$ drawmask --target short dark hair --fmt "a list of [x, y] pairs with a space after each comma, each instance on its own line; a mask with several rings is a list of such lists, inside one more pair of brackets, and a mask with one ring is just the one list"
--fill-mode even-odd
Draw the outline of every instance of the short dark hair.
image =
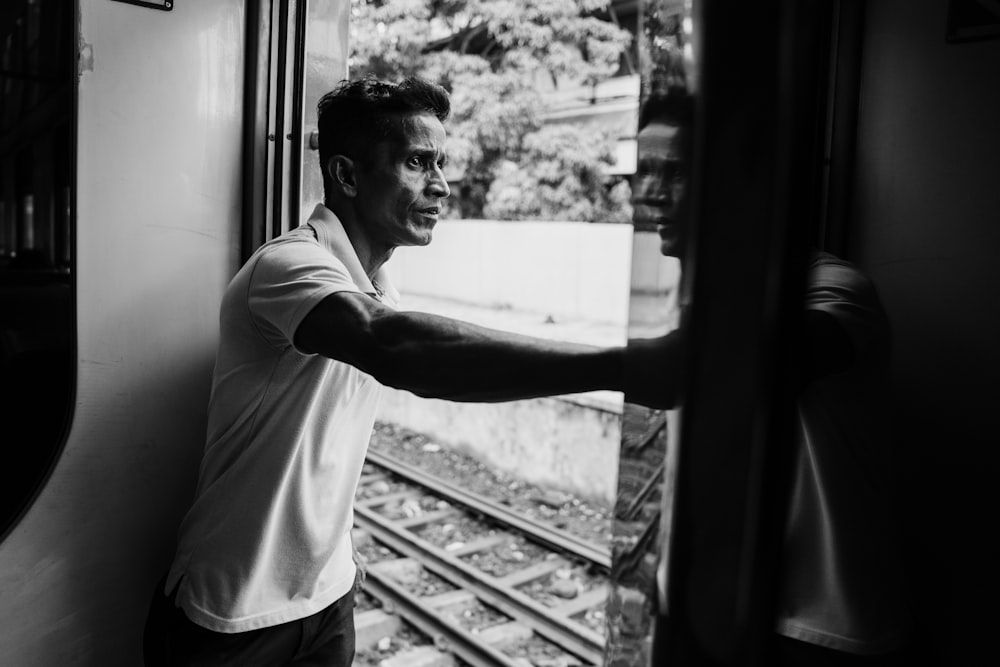
[[324, 166], [333, 155], [344, 155], [355, 160], [362, 160], [375, 144], [398, 136], [401, 126], [400, 117], [413, 114], [430, 113], [443, 123], [450, 114], [450, 99], [444, 88], [425, 80], [414, 77], [408, 78], [397, 84], [379, 80], [372, 75], [353, 81], [344, 80], [332, 91], [323, 96], [317, 104], [320, 163]]

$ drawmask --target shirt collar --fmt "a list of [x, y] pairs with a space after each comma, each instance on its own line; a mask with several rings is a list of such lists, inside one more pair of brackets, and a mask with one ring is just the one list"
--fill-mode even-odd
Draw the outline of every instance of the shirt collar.
[[399, 296], [389, 277], [384, 265], [378, 269], [374, 277], [374, 283], [367, 275], [361, 264], [356, 252], [339, 218], [323, 204], [318, 203], [307, 223], [315, 230], [319, 243], [344, 264], [352, 280], [361, 291], [380, 299], [384, 298], [394, 307], [398, 304]]

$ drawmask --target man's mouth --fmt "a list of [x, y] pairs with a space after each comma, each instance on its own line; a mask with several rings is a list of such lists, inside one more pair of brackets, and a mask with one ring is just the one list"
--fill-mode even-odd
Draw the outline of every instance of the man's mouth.
[[657, 207], [643, 206], [635, 206], [633, 218], [634, 227], [638, 230], [649, 231], [655, 231], [659, 227], [665, 225], [671, 225], [673, 221], [666, 213]]
[[439, 215], [441, 211], [441, 207], [437, 206], [433, 206], [420, 209], [418, 209], [418, 213], [429, 216], [435, 216]]

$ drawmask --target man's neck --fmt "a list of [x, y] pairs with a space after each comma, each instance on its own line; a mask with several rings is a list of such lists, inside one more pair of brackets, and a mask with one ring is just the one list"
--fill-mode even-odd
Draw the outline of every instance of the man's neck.
[[328, 203], [324, 203], [339, 219], [352, 245], [361, 265], [369, 279], [372, 279], [384, 263], [391, 257], [394, 247], [390, 246], [382, 247], [372, 242], [365, 230], [351, 210], [341, 207], [336, 207]]

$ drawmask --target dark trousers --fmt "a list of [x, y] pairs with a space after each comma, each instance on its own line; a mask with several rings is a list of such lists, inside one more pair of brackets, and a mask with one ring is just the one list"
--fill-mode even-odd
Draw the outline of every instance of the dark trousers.
[[171, 595], [164, 595], [162, 579], [153, 595], [144, 633], [144, 658], [146, 667], [294, 666], [299, 667], [350, 667], [355, 653], [354, 598], [353, 590], [320, 612], [299, 620], [257, 630], [239, 633], [220, 633], [208, 630], [192, 622], [174, 602], [176, 591]]

